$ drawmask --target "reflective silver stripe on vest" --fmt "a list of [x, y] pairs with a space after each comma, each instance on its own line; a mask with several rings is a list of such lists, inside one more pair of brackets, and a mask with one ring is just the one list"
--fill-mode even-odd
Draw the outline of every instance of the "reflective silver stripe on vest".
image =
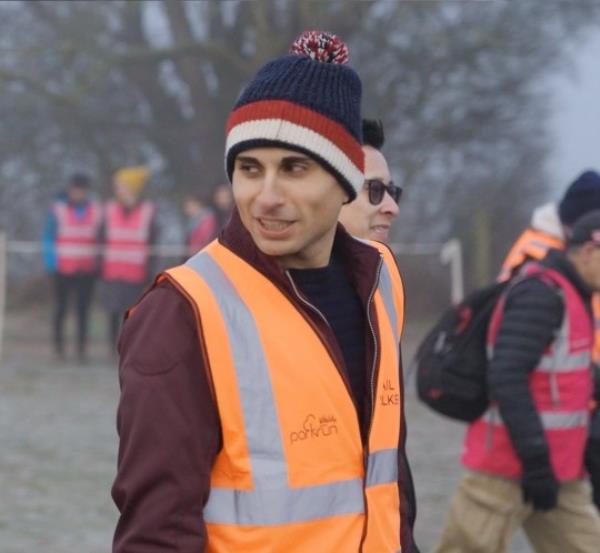
[[[569, 429], [588, 426], [589, 416], [588, 410], [581, 410], [570, 412], [546, 412], [538, 413], [542, 422], [542, 426], [547, 430], [558, 430]], [[505, 426], [499, 415], [497, 407], [492, 407], [483, 415], [483, 420], [488, 423], [497, 426]]]
[[392, 483], [398, 481], [398, 448], [391, 448], [370, 453], [368, 459], [368, 465], [366, 483], [367, 487], [382, 484]]
[[59, 228], [58, 235], [59, 239], [94, 239], [98, 231], [96, 226], [72, 226], [68, 224], [65, 224]]
[[117, 246], [109, 246], [105, 249], [104, 258], [106, 262], [119, 262], [130, 263], [139, 265], [145, 263], [148, 256], [147, 246], [142, 245], [136, 249], [124, 248]]
[[253, 478], [257, 486], [275, 482], [287, 484], [287, 470], [273, 391], [271, 385], [270, 374], [261, 344], [259, 333], [254, 318], [226, 275], [215, 261], [205, 252], [188, 259], [187, 264], [201, 275], [212, 291], [223, 316], [232, 350], [233, 358], [239, 389], [252, 469]]
[[121, 241], [144, 242], [149, 238], [149, 226], [143, 226], [136, 229], [131, 229], [115, 227], [107, 227], [107, 240]]
[[591, 361], [591, 355], [589, 351], [581, 351], [583, 352], [569, 353], [565, 356], [563, 351], [556, 355], [544, 355], [541, 360], [537, 368], [540, 372], [554, 372], [558, 373], [565, 372], [570, 372], [578, 369], [580, 370], [589, 369]]
[[94, 245], [76, 244], [58, 244], [56, 247], [56, 251], [58, 255], [66, 257], [75, 258], [87, 258], [92, 257], [101, 250]]
[[560, 329], [549, 353], [543, 355], [536, 369], [542, 372], [556, 372], [554, 373], [569, 372], [579, 369], [586, 369], [590, 367], [591, 361], [591, 343], [587, 344], [587, 349], [573, 353], [570, 350], [570, 335], [571, 335], [568, 311], [566, 309]]
[[[366, 487], [373, 486], [380, 484], [392, 483], [398, 481], [398, 448], [392, 448], [369, 453], [367, 465]], [[398, 343], [400, 339], [398, 325], [399, 315], [396, 311], [393, 296], [393, 288], [391, 276], [385, 260], [382, 255], [383, 261], [380, 273], [379, 287], [385, 308], [392, 327], [393, 334]]]
[[211, 289], [221, 311], [231, 346], [236, 373], [255, 489], [251, 491], [244, 491], [212, 487], [204, 513], [205, 520], [211, 523], [264, 525], [303, 521], [344, 514], [360, 514], [364, 512], [364, 500], [361, 479], [357, 479], [303, 488], [289, 488], [286, 463], [269, 371], [254, 318], [226, 275], [209, 254], [202, 252], [189, 259], [186, 265], [197, 272]]
[[389, 319], [391, 323], [394, 335], [399, 342], [400, 337], [398, 333], [398, 315], [396, 312], [393, 297], [392, 280], [385, 262], [384, 260], [380, 274], [379, 289], [381, 293]]
[[542, 423], [544, 428], [557, 430], [581, 427], [587, 427], [589, 419], [589, 413], [586, 409], [582, 411], [577, 411], [564, 413], [546, 412], [541, 414]]
[[220, 488], [211, 488], [209, 499], [204, 511], [204, 520], [209, 523], [262, 526], [267, 525], [277, 525], [321, 519], [337, 515], [362, 513], [364, 509], [364, 498], [361, 478], [324, 485], [293, 489], [260, 487], [252, 491], [242, 491]]

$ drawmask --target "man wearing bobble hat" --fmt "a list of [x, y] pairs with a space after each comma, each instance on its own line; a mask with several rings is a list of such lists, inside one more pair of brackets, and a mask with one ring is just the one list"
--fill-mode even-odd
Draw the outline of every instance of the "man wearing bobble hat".
[[360, 107], [362, 83], [348, 65], [348, 48], [337, 36], [320, 32], [306, 32], [293, 44], [291, 53], [265, 64], [243, 90], [227, 122], [226, 167], [237, 207], [220, 237], [181, 266], [163, 273], [126, 319], [120, 341], [119, 466], [112, 494], [121, 514], [113, 543], [115, 553], [178, 551], [305, 553], [355, 552], [390, 553], [417, 551], [411, 535], [416, 506], [404, 448], [406, 435], [399, 341], [403, 325], [403, 293], [401, 279], [391, 252], [381, 244], [366, 244], [351, 237], [336, 223], [342, 206], [355, 198], [364, 181]]

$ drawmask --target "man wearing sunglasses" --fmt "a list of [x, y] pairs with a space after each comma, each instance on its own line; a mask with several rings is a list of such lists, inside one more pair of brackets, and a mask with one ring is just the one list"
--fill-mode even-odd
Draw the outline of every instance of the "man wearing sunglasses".
[[381, 151], [384, 141], [384, 133], [381, 121], [364, 119], [363, 124], [363, 150], [365, 158], [365, 181], [362, 189], [355, 200], [343, 207], [339, 219], [349, 233], [359, 238], [368, 239], [384, 242], [388, 240], [391, 227], [399, 212], [398, 203], [403, 189], [392, 182], [387, 162]]

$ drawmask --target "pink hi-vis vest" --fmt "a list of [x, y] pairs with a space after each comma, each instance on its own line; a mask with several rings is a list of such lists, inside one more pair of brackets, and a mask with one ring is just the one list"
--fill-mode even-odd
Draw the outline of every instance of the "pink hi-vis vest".
[[78, 273], [90, 273], [96, 270], [97, 238], [101, 221], [101, 206], [95, 202], [89, 202], [81, 218], [77, 216], [76, 209], [65, 202], [54, 202], [53, 211], [57, 221], [56, 251], [57, 257], [57, 273], [68, 275]]
[[[557, 336], [541, 357], [538, 364], [529, 377], [531, 394], [545, 431], [553, 471], [559, 482], [580, 479], [584, 474], [584, 454], [590, 415], [590, 402], [593, 392], [593, 381], [591, 369], [591, 358], [593, 339], [593, 329], [591, 316], [579, 294], [568, 280], [556, 271], [531, 263], [524, 267], [520, 274], [526, 276], [534, 276], [559, 288], [564, 298], [565, 312], [562, 325]], [[522, 465], [513, 447], [507, 430], [502, 421], [497, 406], [491, 404], [487, 412], [479, 419], [470, 425], [466, 437], [463, 458], [464, 465], [469, 469], [519, 480], [522, 474]], [[492, 354], [502, 318], [506, 297], [505, 293], [493, 312], [488, 335], [488, 345]]]
[[154, 205], [148, 201], [143, 201], [128, 212], [117, 202], [111, 201], [106, 204], [106, 239], [103, 268], [103, 279], [108, 280], [120, 280], [141, 284], [147, 281], [147, 264], [149, 253], [149, 244], [152, 220], [155, 210]]
[[217, 220], [215, 215], [211, 212], [208, 212], [199, 219], [189, 235], [187, 241], [188, 253], [190, 256], [194, 255], [214, 239], [217, 230]]

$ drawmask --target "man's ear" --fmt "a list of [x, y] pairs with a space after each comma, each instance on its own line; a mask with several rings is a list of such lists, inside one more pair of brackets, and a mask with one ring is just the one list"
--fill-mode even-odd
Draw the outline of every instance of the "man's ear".
[[597, 247], [591, 242], [585, 242], [580, 248], [580, 249], [586, 256], [591, 254], [594, 250]]

